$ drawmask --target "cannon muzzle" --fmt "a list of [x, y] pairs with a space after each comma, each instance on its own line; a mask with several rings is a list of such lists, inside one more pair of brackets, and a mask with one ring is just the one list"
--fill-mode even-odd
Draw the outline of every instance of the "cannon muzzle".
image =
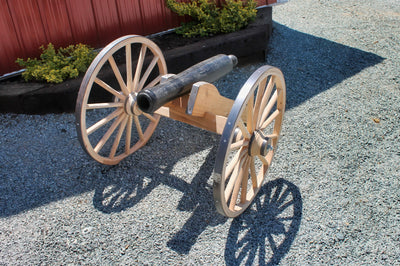
[[142, 90], [137, 95], [137, 102], [138, 106], [143, 112], [152, 113], [168, 102], [189, 92], [191, 88], [189, 85], [193, 84], [199, 81], [203, 81], [211, 83], [215, 81], [229, 73], [237, 63], [237, 58], [233, 55], [225, 55], [221, 54], [203, 61], [195, 65], [172, 77], [165, 82], [156, 86]]

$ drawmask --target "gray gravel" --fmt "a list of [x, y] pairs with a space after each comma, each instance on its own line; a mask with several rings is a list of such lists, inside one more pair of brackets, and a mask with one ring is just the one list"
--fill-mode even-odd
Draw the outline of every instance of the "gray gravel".
[[[163, 119], [148, 145], [116, 166], [102, 166], [87, 157], [78, 143], [72, 114], [36, 116], [7, 114], [0, 114], [0, 265], [130, 265], [135, 264], [208, 265], [267, 264], [298, 265], [342, 264], [349, 265], [400, 265], [400, 255], [400, 5], [398, 0], [364, 1], [353, 0], [343, 1], [303, 0], [274, 7], [274, 30], [266, 62], [282, 69], [288, 85], [287, 110], [279, 149], [267, 181], [251, 208], [237, 219], [226, 219], [216, 214], [212, 199], [211, 175], [219, 136], [185, 125]], [[260, 64], [240, 67], [218, 84], [223, 94], [233, 98], [246, 79]]]

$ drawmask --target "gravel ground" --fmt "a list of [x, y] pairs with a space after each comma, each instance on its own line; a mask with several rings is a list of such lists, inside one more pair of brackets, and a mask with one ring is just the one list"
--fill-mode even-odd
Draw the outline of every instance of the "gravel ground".
[[[249, 210], [236, 219], [227, 219], [216, 214], [212, 198], [211, 177], [219, 136], [176, 122], [163, 119], [148, 145], [116, 166], [102, 166], [87, 157], [78, 143], [72, 114], [36, 116], [7, 114], [0, 114], [0, 265], [114, 265], [151, 264], [218, 265], [257, 264], [308, 265], [333, 264], [400, 265], [400, 26], [400, 6], [398, 0], [364, 1], [353, 0], [343, 1], [294, 1], [274, 7], [274, 30], [266, 62], [282, 69], [287, 83], [287, 108], [279, 149], [267, 181]], [[239, 67], [217, 85], [224, 94], [233, 98], [250, 74], [262, 64]]]

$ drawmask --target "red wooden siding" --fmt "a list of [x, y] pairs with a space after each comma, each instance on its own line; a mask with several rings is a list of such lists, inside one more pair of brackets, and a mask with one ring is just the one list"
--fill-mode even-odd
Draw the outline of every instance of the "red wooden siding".
[[147, 1], [142, 1], [140, 6], [143, 24], [145, 33], [150, 34], [162, 31], [166, 29], [166, 25], [167, 18], [166, 20], [165, 4], [163, 1], [155, 0], [145, 0]]
[[116, 0], [105, 0], [100, 4], [98, 3], [101, 1], [93, 1], [93, 11], [95, 15], [96, 31], [97, 31], [98, 39], [101, 40], [105, 36], [111, 39], [115, 39], [121, 36], [121, 28], [118, 13], [118, 8]]
[[40, 14], [38, 6], [36, 1], [26, 0], [13, 0], [8, 2], [10, 12], [20, 46], [20, 55], [26, 57], [32, 54], [36, 54], [38, 47], [48, 42], [45, 34], [43, 29], [43, 25]]
[[140, 0], [117, 0], [119, 19], [121, 27], [121, 31], [122, 35], [128, 33], [128, 32], [136, 34], [143, 35], [144, 33], [143, 26], [143, 22], [141, 19]]
[[19, 41], [17, 37], [16, 30], [7, 4], [7, 0], [0, 0], [0, 6], [1, 4], [0, 13], [0, 31], [1, 35], [0, 46], [0, 76], [2, 73], [6, 73], [16, 68], [14, 62], [21, 52], [21, 49]]
[[70, 43], [73, 39], [73, 37], [68, 14], [66, 11], [67, 9], [66, 2], [63, 0], [43, 0], [37, 2], [42, 17], [43, 29], [46, 36], [46, 40], [51, 41], [56, 47], [64, 45], [66, 43]]
[[[84, 43], [98, 48], [103, 46], [122, 35], [133, 34], [147, 35], [173, 28], [179, 25], [182, 19], [165, 7], [165, 0], [0, 0], [0, 32], [1, 36], [0, 45], [0, 76], [21, 68], [14, 62], [18, 58], [38, 57], [41, 52], [38, 47], [52, 42], [56, 47], [79, 43]], [[274, 3], [277, 0], [257, 0], [259, 6]], [[219, 4], [224, 0], [218, 0]]]
[[[75, 43], [80, 42], [85, 42], [85, 40], [89, 40], [85, 43], [98, 44], [97, 34], [97, 30], [96, 26], [95, 15], [93, 11], [92, 0], [66, 0], [67, 6], [67, 10], [72, 31], [72, 35]], [[98, 3], [106, 1], [94, 1]]]

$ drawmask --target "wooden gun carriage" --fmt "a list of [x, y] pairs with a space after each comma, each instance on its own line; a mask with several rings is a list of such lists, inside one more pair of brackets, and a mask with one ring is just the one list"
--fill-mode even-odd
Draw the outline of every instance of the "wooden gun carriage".
[[[285, 106], [285, 83], [283, 75], [279, 69], [271, 66], [262, 66], [249, 77], [234, 100], [221, 96], [218, 90], [212, 83], [232, 70], [238, 61], [234, 55], [218, 55], [199, 63], [176, 75], [168, 74], [165, 60], [159, 46], [143, 36], [131, 35], [119, 38], [104, 48], [94, 60], [87, 71], [80, 88], [76, 106], [76, 115], [78, 136], [84, 150], [98, 162], [111, 165], [116, 164], [145, 145], [153, 133], [162, 115], [221, 135], [213, 175], [213, 194], [217, 212], [229, 217], [236, 217], [248, 207], [261, 187], [277, 147]], [[112, 76], [103, 74], [108, 69]]]

